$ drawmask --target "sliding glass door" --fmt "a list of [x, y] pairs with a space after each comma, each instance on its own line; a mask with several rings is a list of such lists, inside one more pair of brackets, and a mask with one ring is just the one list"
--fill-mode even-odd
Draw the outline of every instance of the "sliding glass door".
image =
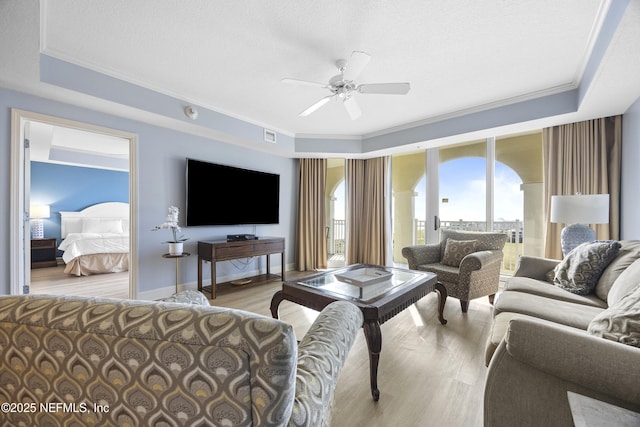
[[486, 158], [487, 146], [487, 141], [475, 142], [439, 148], [439, 208], [440, 228], [455, 229], [474, 231], [487, 231], [487, 225], [487, 162]]
[[426, 208], [426, 174], [425, 151], [421, 151], [396, 155], [391, 157], [392, 211], [393, 247], [392, 251], [393, 263], [407, 263], [401, 252], [403, 247], [415, 244], [425, 244]]
[[345, 174], [345, 159], [327, 159], [327, 166], [326, 193], [326, 219], [327, 229], [326, 233], [327, 243], [327, 262], [329, 268], [341, 267], [345, 265], [346, 226]]
[[503, 272], [508, 274], [514, 272], [519, 256], [524, 253], [536, 256], [542, 256], [543, 217], [542, 180], [542, 154], [541, 132], [493, 138], [392, 156], [393, 220], [393, 262], [400, 264], [407, 264], [401, 253], [403, 247], [416, 244], [435, 243], [440, 241], [439, 229], [446, 228], [476, 231], [496, 231], [508, 234]]
[[511, 272], [515, 270], [520, 255], [525, 254], [535, 256], [543, 256], [544, 250], [543, 238], [544, 232], [542, 142], [541, 132], [535, 132], [524, 134], [496, 138], [495, 145], [495, 182], [494, 186], [495, 208], [495, 228], [507, 233], [508, 237], [504, 252], [503, 272]]

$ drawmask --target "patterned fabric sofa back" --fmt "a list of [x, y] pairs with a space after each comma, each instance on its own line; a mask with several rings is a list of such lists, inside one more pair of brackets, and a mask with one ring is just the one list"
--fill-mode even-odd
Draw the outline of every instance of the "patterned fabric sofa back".
[[297, 355], [297, 344], [291, 326], [283, 322], [246, 312], [216, 307], [74, 297], [34, 296], [0, 297], [0, 402], [13, 404], [15, 411], [0, 411], [0, 425], [116, 425], [143, 426], [166, 425], [213, 426], [284, 425], [290, 419], [294, 396]]

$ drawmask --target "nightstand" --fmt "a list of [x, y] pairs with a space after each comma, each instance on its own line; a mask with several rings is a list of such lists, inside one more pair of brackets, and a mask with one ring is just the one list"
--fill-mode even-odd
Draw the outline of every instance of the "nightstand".
[[56, 242], [56, 238], [42, 238], [38, 239], [31, 239], [31, 268], [57, 267], [56, 252], [57, 247]]

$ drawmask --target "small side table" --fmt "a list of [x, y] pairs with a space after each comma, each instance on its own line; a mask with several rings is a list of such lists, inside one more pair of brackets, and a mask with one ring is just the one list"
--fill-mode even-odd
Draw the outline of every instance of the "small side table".
[[190, 253], [186, 252], [182, 252], [184, 253], [178, 255], [168, 254], [163, 254], [162, 257], [165, 258], [171, 258], [176, 260], [176, 272], [175, 281], [176, 293], [178, 292], [179, 264], [179, 259], [182, 258], [190, 256]]

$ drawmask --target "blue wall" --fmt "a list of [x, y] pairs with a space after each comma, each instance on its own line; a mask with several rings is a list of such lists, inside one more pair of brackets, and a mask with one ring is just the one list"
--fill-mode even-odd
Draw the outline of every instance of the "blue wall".
[[[0, 88], [0, 162], [4, 163], [0, 170], [0, 204], [5, 208], [0, 210], [0, 257], [0, 294], [10, 294], [10, 238], [11, 124], [11, 109], [15, 108], [133, 133], [137, 136], [135, 151], [135, 172], [134, 193], [138, 207], [137, 217], [131, 219], [137, 226], [138, 247], [134, 248], [138, 256], [138, 293], [175, 286], [175, 263], [161, 257], [168, 249], [161, 243], [167, 240], [168, 234], [150, 231], [163, 221], [170, 205], [176, 205], [183, 213], [185, 208], [185, 158], [189, 157], [207, 161], [280, 174], [280, 224], [259, 226], [254, 232], [261, 236], [280, 236], [286, 238], [286, 263], [290, 265], [294, 262], [295, 225], [297, 198], [297, 160], [267, 153], [153, 125], [14, 91]], [[228, 234], [254, 233], [253, 227], [232, 226], [228, 227], [186, 227], [183, 232], [189, 239], [185, 244], [185, 251], [197, 254], [197, 240], [208, 240], [224, 238]], [[182, 259], [180, 266], [181, 283], [195, 283], [197, 279], [197, 255]], [[218, 275], [223, 276], [243, 273], [239, 268], [229, 262], [218, 263]], [[224, 208], [224, 200], [217, 200], [214, 188], [211, 194], [212, 205]], [[273, 256], [272, 267], [279, 267], [279, 257]], [[264, 269], [264, 256], [257, 260]], [[209, 280], [209, 275], [205, 273], [205, 280]]]
[[109, 202], [129, 202], [129, 172], [116, 171], [39, 162], [31, 162], [31, 182], [30, 195], [32, 204], [50, 205], [51, 217], [44, 220], [44, 227], [45, 237], [55, 237], [60, 245], [61, 237], [61, 222], [60, 211], [79, 211], [96, 203]]

